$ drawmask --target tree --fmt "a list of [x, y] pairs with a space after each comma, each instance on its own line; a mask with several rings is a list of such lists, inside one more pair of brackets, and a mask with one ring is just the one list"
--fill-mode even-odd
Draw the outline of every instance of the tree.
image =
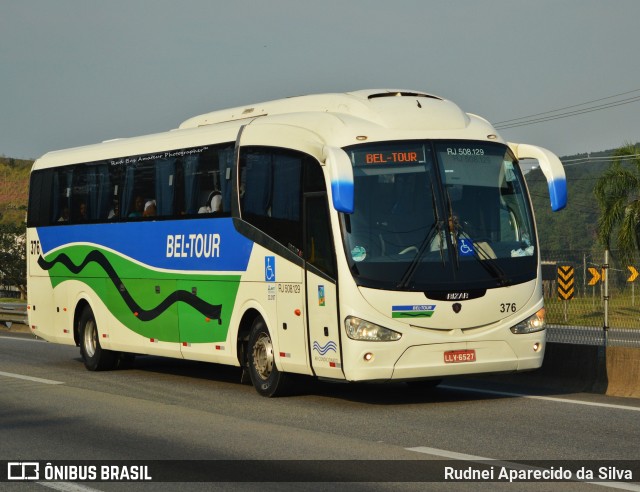
[[[631, 258], [638, 249], [640, 228], [640, 146], [632, 144], [625, 144], [624, 146], [614, 151], [612, 155], [612, 164], [598, 179], [594, 188], [594, 194], [600, 207], [600, 216], [598, 220], [598, 240], [609, 250], [612, 245], [617, 248], [622, 257]], [[612, 244], [612, 236], [615, 236], [615, 240]]]
[[16, 287], [20, 290], [22, 299], [26, 297], [26, 234], [25, 223], [20, 225], [8, 224], [0, 224], [0, 284], [6, 286], [12, 286]]

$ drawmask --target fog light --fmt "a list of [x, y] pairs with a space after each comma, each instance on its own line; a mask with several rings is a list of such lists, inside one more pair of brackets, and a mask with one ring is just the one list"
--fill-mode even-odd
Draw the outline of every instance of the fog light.
[[537, 342], [535, 344], [534, 342], [533, 348], [534, 352], [539, 352], [541, 348], [541, 344]]
[[373, 360], [373, 354], [368, 352], [364, 356], [364, 360], [368, 362], [372, 360]]

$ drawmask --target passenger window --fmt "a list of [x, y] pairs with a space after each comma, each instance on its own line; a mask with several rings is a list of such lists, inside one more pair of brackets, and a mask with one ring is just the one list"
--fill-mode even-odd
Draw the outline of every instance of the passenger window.
[[283, 149], [253, 147], [244, 150], [241, 154], [240, 163], [240, 191], [242, 218], [291, 250], [299, 254], [302, 252], [302, 176], [303, 162], [310, 158], [304, 154]]
[[121, 200], [119, 205], [122, 218], [135, 218], [159, 216], [172, 216], [174, 212], [174, 203], [176, 164], [176, 158], [162, 158], [148, 161], [138, 161], [124, 167]]
[[183, 185], [180, 192], [184, 195], [180, 202], [184, 202], [183, 213], [187, 215], [199, 214], [230, 215], [231, 173], [234, 151], [233, 146], [227, 146], [211, 149], [200, 154], [186, 156], [182, 160], [182, 181]]

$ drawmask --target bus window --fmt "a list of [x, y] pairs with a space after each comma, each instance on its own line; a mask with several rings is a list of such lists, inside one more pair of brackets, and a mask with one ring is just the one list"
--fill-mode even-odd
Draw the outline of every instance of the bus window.
[[[151, 215], [168, 216], [173, 215], [173, 211], [175, 172], [175, 159], [170, 157], [165, 159], [145, 160], [140, 159], [124, 169], [124, 175], [120, 208], [123, 217], [132, 218], [138, 218]], [[150, 213], [151, 207], [155, 207], [155, 213]]]
[[59, 168], [55, 174], [53, 184], [54, 188], [53, 193], [54, 215], [53, 220], [59, 222], [68, 222], [71, 220], [72, 200], [72, 195], [73, 167]]
[[251, 148], [242, 152], [240, 162], [241, 172], [241, 202], [242, 218], [293, 251], [302, 251], [301, 190], [303, 154], [279, 149]]
[[33, 172], [30, 179], [28, 214], [27, 222], [29, 227], [37, 227], [49, 225], [58, 219], [58, 208], [52, 211], [51, 203], [53, 199], [52, 197], [53, 185], [55, 174], [52, 170], [46, 169], [46, 170]]
[[172, 216], [174, 213], [174, 196], [175, 188], [176, 162], [176, 158], [165, 158], [155, 160], [155, 192], [150, 201], [156, 201], [150, 207], [155, 205], [157, 215], [162, 216]]
[[305, 258], [308, 262], [333, 278], [337, 278], [329, 215], [327, 207], [327, 199], [325, 195], [306, 196], [305, 201], [306, 231], [305, 243]]
[[[182, 160], [181, 167], [183, 187], [179, 190], [184, 196], [178, 199], [179, 203], [183, 203], [181, 213], [188, 215], [210, 213], [218, 215], [229, 215], [230, 209], [231, 185], [231, 168], [233, 161], [233, 148], [227, 145], [220, 147], [197, 154], [185, 156]], [[212, 199], [216, 196], [221, 198]]]
[[81, 222], [103, 220], [107, 218], [110, 208], [110, 179], [108, 166], [104, 163], [99, 163], [92, 165], [86, 165], [74, 166], [74, 177], [73, 181], [71, 219], [74, 222]]

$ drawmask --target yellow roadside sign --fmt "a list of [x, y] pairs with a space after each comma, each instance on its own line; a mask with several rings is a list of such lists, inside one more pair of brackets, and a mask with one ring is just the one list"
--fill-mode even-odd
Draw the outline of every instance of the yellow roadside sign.
[[575, 289], [574, 287], [575, 279], [574, 273], [574, 268], [570, 266], [558, 266], [557, 273], [558, 295], [560, 299], [568, 300], [573, 298]]
[[601, 279], [604, 281], [604, 271], [600, 272], [597, 268], [590, 267], [588, 269], [592, 276], [588, 284], [590, 286], [596, 285]]
[[627, 280], [627, 282], [634, 282], [638, 276], [639, 274], [638, 270], [633, 266], [629, 266], [627, 267], [631, 274]]

